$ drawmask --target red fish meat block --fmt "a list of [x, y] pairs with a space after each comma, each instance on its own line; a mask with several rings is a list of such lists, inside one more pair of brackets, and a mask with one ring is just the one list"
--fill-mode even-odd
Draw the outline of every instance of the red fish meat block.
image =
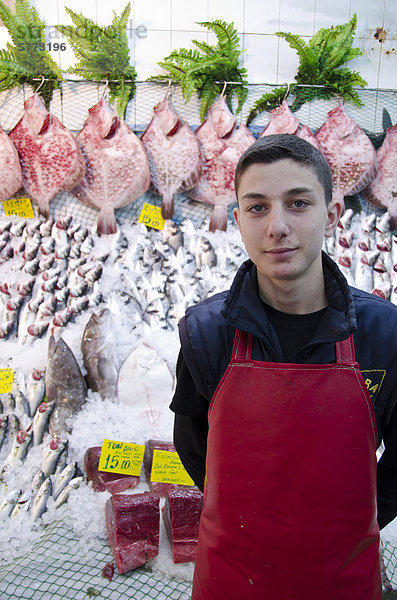
[[22, 184], [28, 194], [38, 205], [41, 214], [48, 217], [50, 201], [61, 191], [71, 191], [81, 180], [85, 172], [85, 164], [83, 155], [72, 133], [53, 115], [48, 112], [40, 96], [34, 94], [24, 103], [25, 113], [9, 135], [17, 150], [22, 168]]
[[328, 113], [327, 119], [315, 134], [316, 139], [331, 168], [333, 185], [333, 198], [338, 198], [343, 202], [343, 197], [355, 194], [364, 189], [372, 180], [375, 176], [377, 167], [376, 153], [372, 143], [366, 134], [346, 112], [342, 104]]
[[200, 518], [203, 506], [203, 495], [201, 491], [194, 489], [189, 490], [172, 490], [167, 493], [165, 504], [162, 509], [162, 516], [169, 541], [171, 546], [174, 563], [180, 563], [194, 561], [196, 552]]
[[108, 499], [105, 505], [105, 518], [109, 541], [114, 559], [119, 573], [122, 574], [138, 567], [158, 555], [159, 543], [159, 523], [160, 515], [158, 494], [145, 492], [138, 494], [115, 494]]
[[140, 197], [148, 190], [150, 182], [149, 164], [142, 142], [112, 108], [104, 96], [100, 102], [89, 109], [89, 115], [81, 131], [78, 135], [77, 140], [81, 147], [86, 163], [86, 173], [79, 185], [74, 190], [77, 198], [86, 204], [99, 210], [97, 229], [97, 234], [111, 234], [117, 232], [117, 224], [114, 211], [131, 203]]
[[164, 219], [172, 219], [174, 211], [174, 194], [188, 190], [198, 183], [202, 169], [202, 159], [198, 139], [186, 122], [182, 123], [167, 97], [153, 108], [154, 116], [141, 138], [147, 154], [150, 168], [151, 183], [150, 190], [162, 197], [162, 215]]
[[283, 101], [281, 105], [270, 111], [270, 120], [261, 133], [259, 137], [268, 136], [268, 135], [285, 133], [290, 134], [294, 134], [297, 132], [300, 122], [293, 114], [286, 101]]
[[176, 452], [175, 446], [170, 442], [150, 439], [145, 443], [144, 464], [145, 475], [148, 484], [151, 491], [155, 492], [164, 498], [168, 491], [180, 489], [190, 489], [192, 487], [160, 482], [151, 482], [151, 474], [154, 449], [171, 452]]
[[101, 446], [97, 447], [92, 447], [87, 449], [84, 459], [84, 465], [88, 481], [92, 482], [94, 491], [98, 492], [107, 491], [112, 494], [117, 494], [129, 489], [134, 489], [138, 484], [140, 480], [140, 476], [135, 476], [123, 474], [112, 473], [98, 470], [101, 451]]
[[378, 207], [387, 208], [391, 221], [390, 223], [392, 231], [397, 228], [397, 125], [387, 129], [386, 135], [381, 147], [377, 150], [378, 166], [376, 177], [363, 192], [363, 196], [372, 204]]

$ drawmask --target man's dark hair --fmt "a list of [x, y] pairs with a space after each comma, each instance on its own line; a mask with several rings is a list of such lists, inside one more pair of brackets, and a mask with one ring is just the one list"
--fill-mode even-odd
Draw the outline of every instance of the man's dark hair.
[[257, 139], [244, 153], [240, 158], [236, 167], [235, 174], [235, 189], [237, 194], [242, 174], [253, 164], [260, 163], [271, 163], [279, 160], [288, 158], [306, 165], [312, 168], [316, 174], [318, 179], [324, 190], [325, 201], [327, 205], [332, 200], [332, 177], [329, 165], [324, 155], [317, 149], [307, 141], [295, 135], [285, 134], [274, 134]]

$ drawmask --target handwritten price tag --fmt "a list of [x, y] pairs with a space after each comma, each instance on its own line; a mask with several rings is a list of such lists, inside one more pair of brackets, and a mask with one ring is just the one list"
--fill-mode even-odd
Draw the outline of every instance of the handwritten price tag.
[[4, 209], [6, 216], [17, 215], [24, 218], [33, 218], [34, 214], [30, 198], [21, 198], [17, 199], [4, 200], [3, 203]]
[[144, 203], [138, 221], [150, 227], [155, 228], [160, 230], [164, 229], [165, 220], [163, 218], [161, 214], [161, 208], [150, 204]]
[[98, 469], [100, 471], [138, 476], [140, 476], [145, 448], [145, 446], [132, 443], [127, 443], [110, 440], [105, 439], [103, 442]]
[[0, 393], [11, 393], [12, 391], [13, 379], [13, 369], [11, 368], [1, 368], [0, 371]]
[[153, 452], [153, 458], [151, 474], [151, 482], [158, 482], [182, 485], [194, 486], [194, 481], [192, 480], [183, 466], [177, 453], [169, 451], [164, 451], [155, 449]]

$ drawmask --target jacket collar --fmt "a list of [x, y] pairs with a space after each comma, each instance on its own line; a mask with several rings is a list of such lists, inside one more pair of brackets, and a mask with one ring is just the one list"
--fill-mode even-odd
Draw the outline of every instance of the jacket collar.
[[[275, 344], [274, 332], [261, 303], [257, 290], [257, 274], [256, 265], [249, 259], [240, 266], [227, 296], [222, 306], [221, 313], [231, 326], [242, 329], [267, 342]], [[328, 300], [328, 309], [310, 344], [336, 341], [344, 339], [357, 329], [357, 324], [353, 299], [347, 282], [334, 261], [323, 252], [322, 256], [326, 295]]]

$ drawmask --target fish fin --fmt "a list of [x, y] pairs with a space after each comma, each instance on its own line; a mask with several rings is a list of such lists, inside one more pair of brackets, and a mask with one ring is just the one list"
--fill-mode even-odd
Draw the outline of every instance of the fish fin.
[[218, 204], [214, 206], [210, 221], [209, 228], [210, 231], [221, 230], [226, 231], [227, 227], [227, 213], [226, 206]]
[[97, 224], [97, 235], [104, 234], [113, 234], [117, 232], [117, 224], [114, 213], [113, 209], [105, 212], [102, 209], [100, 213]]
[[172, 218], [174, 214], [174, 206], [173, 195], [169, 193], [164, 193], [163, 196], [162, 201], [161, 212], [163, 219], [167, 220]]

